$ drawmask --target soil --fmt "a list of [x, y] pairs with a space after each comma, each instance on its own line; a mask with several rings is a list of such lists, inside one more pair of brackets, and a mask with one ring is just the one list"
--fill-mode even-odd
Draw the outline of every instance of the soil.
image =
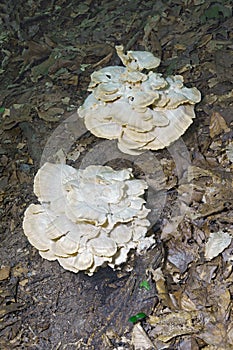
[[[83, 1], [67, 0], [49, 1], [39, 0], [11, 1], [3, 0], [0, 5], [0, 41], [1, 45], [0, 90], [0, 166], [1, 237], [0, 242], [0, 348], [4, 350], [17, 349], [63, 350], [90, 349], [100, 350], [125, 349], [229, 350], [233, 348], [233, 317], [232, 313], [233, 277], [232, 269], [233, 253], [233, 135], [232, 131], [233, 121], [233, 22], [231, 1], [177, 0], [140, 1], [136, 0], [89, 0]], [[93, 276], [66, 271], [58, 263], [42, 259], [35, 248], [31, 246], [23, 232], [22, 223], [24, 212], [29, 204], [38, 201], [32, 191], [34, 177], [44, 160], [64, 159], [69, 164], [78, 167], [88, 154], [103, 141], [81, 129], [76, 130], [76, 111], [88, 95], [88, 86], [92, 72], [109, 65], [121, 65], [114, 46], [120, 44], [127, 50], [146, 50], [161, 58], [160, 73], [167, 75], [181, 74], [187, 87], [195, 86], [202, 92], [202, 100], [195, 108], [197, 118], [182, 138], [168, 149], [152, 152], [163, 169], [164, 181], [157, 195], [166, 196], [165, 202], [156, 197], [159, 212], [154, 211], [149, 219], [153, 221], [152, 233], [156, 238], [156, 246], [141, 256], [132, 252], [127, 263], [119, 271], [101, 267]], [[136, 178], [146, 178], [145, 170], [130, 159]], [[121, 168], [129, 166], [129, 159], [111, 159], [109, 165]], [[129, 322], [129, 318], [142, 312], [147, 316], [135, 323]], [[140, 284], [146, 279], [149, 287], [144, 289]], [[188, 164], [180, 161], [188, 153]], [[181, 206], [186, 208], [182, 218], [179, 211]], [[104, 164], [104, 159], [97, 158], [95, 163]]]

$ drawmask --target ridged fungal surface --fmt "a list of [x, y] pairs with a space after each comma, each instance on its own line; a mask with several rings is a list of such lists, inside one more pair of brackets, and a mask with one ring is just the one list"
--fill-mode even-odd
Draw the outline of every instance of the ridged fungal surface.
[[150, 224], [146, 218], [149, 211], [145, 206], [143, 196], [147, 186], [146, 181], [134, 179], [131, 168], [115, 171], [109, 166], [90, 166], [83, 170], [62, 164], [45, 163], [35, 176], [34, 185], [34, 191], [40, 204], [32, 204], [26, 209], [23, 224], [24, 232], [31, 244], [38, 249], [41, 256], [49, 260], [57, 260], [65, 269], [75, 272], [84, 271], [91, 276], [98, 267], [108, 265], [114, 268], [126, 261], [130, 249], [135, 249], [140, 253], [143, 249], [147, 249], [154, 243], [154, 239], [146, 236], [147, 231]]
[[183, 77], [179, 75], [164, 77], [162, 75], [151, 70], [160, 65], [160, 59], [154, 57], [152, 53], [144, 51], [129, 51], [125, 55], [122, 46], [116, 46], [117, 53], [125, 67], [121, 66], [109, 66], [92, 73], [89, 88], [90, 94], [78, 110], [79, 117], [84, 118], [85, 124], [88, 130], [98, 137], [118, 140], [118, 146], [121, 151], [128, 154], [136, 155], [142, 153], [147, 150], [157, 150], [166, 147], [183, 135], [192, 122], [195, 117], [194, 105], [200, 101], [201, 95], [198, 89], [194, 87], [190, 88], [185, 87], [183, 83]]

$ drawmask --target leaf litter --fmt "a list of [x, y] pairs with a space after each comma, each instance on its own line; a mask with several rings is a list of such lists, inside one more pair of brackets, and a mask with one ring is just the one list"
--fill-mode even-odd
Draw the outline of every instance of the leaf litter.
[[[233, 258], [232, 228], [233, 224], [233, 165], [232, 48], [233, 23], [231, 1], [174, 0], [164, 1], [103, 1], [87, 0], [77, 5], [75, 1], [61, 0], [47, 4], [41, 1], [2, 2], [0, 21], [1, 65], [0, 69], [1, 89], [0, 105], [1, 129], [0, 162], [1, 244], [0, 277], [0, 348], [5, 349], [31, 348], [48, 349], [125, 349], [230, 350], [233, 346], [232, 308], [233, 278], [232, 266]], [[182, 74], [187, 86], [197, 86], [202, 93], [203, 99], [196, 108], [197, 117], [193, 125], [183, 138], [191, 158], [188, 173], [178, 176], [175, 162], [166, 150], [155, 153], [164, 172], [164, 179], [156, 179], [160, 191], [167, 190], [167, 200], [161, 216], [153, 228], [158, 244], [156, 249], [139, 261], [132, 255], [130, 262], [121, 272], [112, 272], [107, 269], [91, 279], [83, 275], [75, 276], [71, 273], [62, 271], [57, 264], [42, 261], [23, 235], [21, 222], [26, 206], [33, 201], [32, 187], [34, 175], [38, 169], [42, 151], [53, 130], [83, 103], [92, 72], [105, 66], [119, 64], [113, 47], [121, 43], [128, 50], [147, 50], [162, 58], [161, 73], [166, 74]], [[71, 165], [79, 166], [81, 157], [99, 141], [87, 134], [80, 140], [74, 140], [74, 147], [68, 152], [61, 149], [62, 159], [66, 158]], [[142, 313], [149, 315], [133, 325], [128, 322], [129, 317]], [[147, 281], [150, 288], [140, 288], [141, 281]]]

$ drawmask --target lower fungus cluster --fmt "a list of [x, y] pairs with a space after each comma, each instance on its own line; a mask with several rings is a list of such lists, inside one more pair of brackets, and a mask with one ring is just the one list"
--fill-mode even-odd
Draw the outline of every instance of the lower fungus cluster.
[[32, 204], [26, 209], [23, 224], [24, 232], [31, 244], [38, 249], [41, 256], [49, 260], [57, 260], [65, 269], [75, 272], [84, 271], [91, 276], [98, 267], [107, 265], [114, 268], [126, 261], [130, 250], [135, 249], [140, 253], [143, 249], [147, 249], [154, 243], [154, 239], [146, 236], [150, 223], [146, 218], [149, 211], [145, 206], [143, 195], [147, 185], [145, 181], [134, 179], [131, 168], [117, 171], [107, 166], [90, 166], [83, 170], [62, 164], [45, 163], [35, 176], [34, 185], [34, 191], [39, 200], [40, 204]]

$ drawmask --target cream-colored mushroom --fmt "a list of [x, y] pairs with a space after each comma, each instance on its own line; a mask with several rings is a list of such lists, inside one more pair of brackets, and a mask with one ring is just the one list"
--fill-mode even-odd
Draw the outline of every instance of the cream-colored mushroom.
[[[85, 126], [95, 135], [99, 137], [111, 139], [118, 139], [118, 147], [122, 152], [134, 155], [138, 155], [148, 149], [155, 150], [163, 148], [168, 146], [180, 137], [187, 129], [195, 118], [194, 105], [200, 101], [201, 95], [197, 88], [188, 88], [183, 85], [183, 77], [180, 75], [171, 76], [164, 78], [162, 74], [151, 71], [147, 73], [142, 73], [142, 69], [153, 69], [159, 65], [160, 60], [151, 53], [143, 51], [129, 51], [125, 54], [122, 46], [117, 46], [116, 50], [123, 63], [127, 67], [107, 67], [95, 72], [91, 76], [92, 80], [90, 84], [92, 93], [78, 110], [79, 117], [84, 118]], [[109, 68], [113, 75], [107, 73]]]
[[[67, 235], [66, 235], [57, 240], [54, 245], [54, 253], [56, 256], [63, 257], [61, 256], [66, 257], [73, 254], [77, 253], [79, 248], [79, 239], [74, 240], [72, 239]], [[53, 249], [52, 250], [53, 252]]]
[[122, 74], [121, 74], [120, 78], [121, 83], [130, 83], [136, 85], [138, 83], [139, 83], [143, 82], [147, 80], [147, 75], [138, 71], [126, 71]]
[[169, 100], [167, 106], [166, 104], [166, 108], [170, 108], [174, 109], [184, 104], [190, 104], [192, 105], [199, 102], [201, 97], [199, 90], [196, 88], [188, 88], [184, 86], [183, 85], [183, 77], [179, 75], [177, 75], [173, 77], [167, 77], [166, 80], [168, 84], [169, 88], [168, 89], [164, 91], [164, 93]]
[[147, 79], [144, 80], [146, 81], [142, 83], [142, 88], [144, 91], [153, 90], [151, 91], [163, 89], [167, 88], [168, 84], [165, 78], [163, 78], [161, 73], [157, 73], [150, 71], [147, 76]]
[[116, 225], [110, 233], [110, 236], [114, 242], [115, 241], [118, 245], [120, 245], [124, 244], [130, 241], [132, 237], [132, 232], [131, 230], [127, 230], [125, 226], [123, 225]]
[[147, 109], [147, 106], [152, 105], [155, 101], [159, 99], [159, 94], [158, 92], [150, 91], [151, 92], [137, 91], [132, 90], [127, 93], [127, 95], [128, 101], [132, 109], [139, 112], [144, 113], [146, 113]]
[[138, 220], [138, 219], [131, 223], [131, 229], [133, 236], [133, 241], [140, 242], [143, 236], [144, 238], [147, 231], [148, 227], [150, 224], [150, 222], [148, 220], [144, 219]]
[[111, 82], [114, 83], [118, 83], [120, 80], [121, 75], [125, 73], [125, 69], [124, 67], [116, 66], [109, 66], [111, 67], [106, 67], [98, 71], [93, 72], [91, 75], [91, 82], [89, 86], [89, 91], [93, 91], [91, 90], [96, 87], [98, 84], [103, 83], [107, 83]]
[[108, 267], [109, 266], [114, 269], [115, 267], [120, 265], [126, 261], [130, 250], [135, 248], [136, 244], [132, 242], [130, 242], [130, 244], [125, 245], [127, 246], [122, 246], [117, 252], [114, 256], [112, 263], [108, 263]]
[[111, 257], [115, 255], [117, 251], [117, 246], [116, 242], [112, 239], [103, 234], [102, 234], [98, 237], [93, 239], [88, 242], [88, 246], [94, 255], [102, 257]]
[[[50, 260], [57, 260], [65, 269], [75, 272], [84, 271], [91, 276], [98, 267], [108, 265], [113, 268], [127, 260], [127, 256], [130, 249], [135, 249], [144, 241], [149, 242], [146, 233], [150, 222], [145, 219], [150, 210], [145, 207], [145, 201], [142, 197], [147, 186], [144, 181], [134, 179], [131, 168], [117, 171], [107, 166], [90, 166], [85, 169], [75, 169], [67, 165], [45, 163], [36, 175], [34, 188], [41, 204], [31, 204], [25, 212], [23, 224], [24, 231], [31, 244], [36, 247], [43, 258]], [[137, 228], [141, 232], [135, 236]], [[155, 241], [152, 237], [151, 244]]]
[[135, 71], [140, 71], [144, 69], [151, 69], [155, 68], [160, 65], [160, 59], [156, 57], [151, 53], [146, 51], [128, 51], [127, 54], [124, 54], [124, 49], [122, 45], [118, 46], [116, 46], [116, 50], [118, 55], [122, 61], [125, 66], [130, 70]]
[[62, 267], [73, 272], [77, 272], [76, 273], [80, 271], [87, 270], [92, 266], [94, 260], [93, 255], [92, 253], [87, 251], [73, 256], [62, 258], [64, 257], [60, 257], [57, 259]]
[[147, 144], [143, 149], [150, 149], [155, 150], [163, 148], [168, 146], [182, 135], [183, 135], [192, 122], [192, 120], [195, 116], [194, 107], [191, 105], [182, 105], [177, 108], [169, 110], [162, 111], [166, 116], [169, 121], [168, 126], [164, 127], [156, 127], [154, 130], [155, 139]]
[[39, 250], [39, 253], [42, 258], [50, 261], [54, 261], [57, 260], [57, 256], [55, 256], [51, 250], [49, 250], [43, 251]]
[[24, 216], [23, 226], [24, 232], [28, 239], [30, 243], [38, 249], [45, 251], [49, 249], [50, 241], [49, 237], [46, 234], [46, 230], [52, 219], [53, 220], [55, 215], [47, 208], [40, 205], [31, 204], [26, 210]]
[[68, 181], [69, 177], [76, 175], [76, 170], [71, 167], [68, 167], [65, 165], [49, 163], [45, 163], [39, 170], [36, 175], [34, 181], [34, 192], [40, 202], [51, 203], [51, 209], [58, 210], [62, 213], [63, 211], [63, 205], [64, 199], [65, 194], [61, 185], [67, 181]]
[[104, 102], [111, 102], [117, 99], [123, 95], [123, 91], [121, 91], [121, 85], [118, 83], [107, 83], [99, 85], [98, 85], [94, 91], [94, 95], [97, 100], [100, 100]]

